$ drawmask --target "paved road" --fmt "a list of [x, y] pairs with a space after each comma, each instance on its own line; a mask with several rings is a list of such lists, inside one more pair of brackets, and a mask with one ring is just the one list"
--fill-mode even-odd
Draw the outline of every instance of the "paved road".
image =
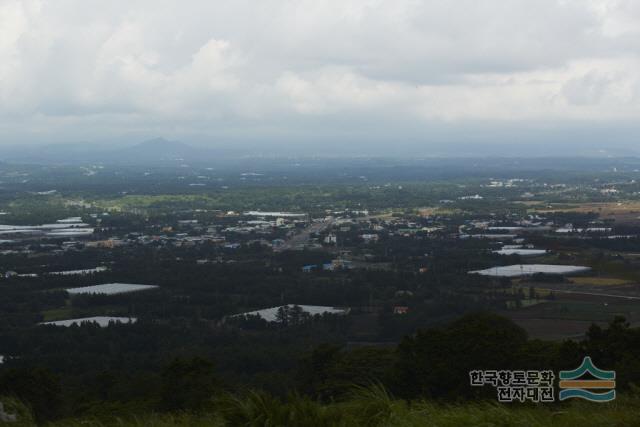
[[577, 291], [556, 289], [544, 288], [536, 288], [542, 290], [555, 292], [556, 293], [560, 293], [582, 295], [595, 296], [615, 298], [619, 298], [633, 300], [640, 300], [640, 297], [636, 296], [623, 295], [619, 294], [615, 294], [592, 292]]
[[330, 220], [323, 220], [319, 222], [315, 222], [310, 225], [302, 231], [294, 235], [287, 240], [286, 240], [284, 244], [276, 249], [276, 251], [294, 250], [304, 244], [308, 242], [311, 235], [315, 233], [319, 233], [325, 230], [330, 227], [335, 223], [335, 218]]
[[[316, 222], [315, 222], [310, 225], [301, 232], [287, 239], [283, 245], [274, 251], [296, 250], [302, 245], [308, 242], [311, 234], [320, 233], [331, 227], [337, 223], [339, 219], [333, 218]], [[367, 221], [373, 218], [381, 217], [383, 216], [365, 216], [355, 219], [358, 221]]]

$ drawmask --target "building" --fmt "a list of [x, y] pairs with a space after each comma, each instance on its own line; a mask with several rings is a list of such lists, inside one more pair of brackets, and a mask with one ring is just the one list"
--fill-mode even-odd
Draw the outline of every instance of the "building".
[[395, 306], [393, 309], [393, 313], [397, 315], [403, 315], [408, 313], [409, 311], [409, 307], [405, 306]]
[[327, 244], [336, 244], [337, 242], [337, 236], [334, 234], [328, 234], [324, 239], [324, 243]]

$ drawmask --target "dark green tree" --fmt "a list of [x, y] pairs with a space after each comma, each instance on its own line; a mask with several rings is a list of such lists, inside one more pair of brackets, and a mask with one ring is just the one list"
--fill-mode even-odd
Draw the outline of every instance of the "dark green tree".
[[213, 363], [205, 358], [195, 357], [190, 359], [175, 359], [164, 368], [162, 374], [161, 399], [161, 409], [166, 411], [183, 410], [199, 410], [204, 408], [221, 388], [221, 384], [216, 375]]
[[45, 368], [16, 368], [8, 371], [0, 377], [0, 394], [11, 395], [26, 403], [32, 410], [36, 419], [39, 423], [53, 420], [59, 417], [63, 414], [63, 408], [62, 389], [58, 378]]
[[398, 347], [397, 380], [395, 386], [397, 394], [412, 397], [420, 396], [458, 398], [471, 395], [479, 391], [469, 386], [469, 371], [474, 370], [503, 370], [518, 367], [517, 355], [527, 341], [527, 335], [525, 331], [510, 320], [501, 316], [489, 313], [479, 313], [464, 316], [443, 329], [431, 329], [420, 331], [414, 336], [406, 337]]

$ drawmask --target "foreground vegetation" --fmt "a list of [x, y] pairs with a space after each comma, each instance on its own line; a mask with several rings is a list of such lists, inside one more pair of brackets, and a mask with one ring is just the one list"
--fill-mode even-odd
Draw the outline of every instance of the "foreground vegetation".
[[[205, 358], [174, 359], [156, 375], [133, 376], [116, 370], [99, 372], [85, 368], [85, 375], [60, 377], [46, 369], [33, 367], [32, 361], [12, 361], [16, 367], [4, 370], [0, 378], [0, 396], [12, 396], [26, 404], [0, 398], [9, 414], [18, 414], [25, 426], [34, 421], [42, 425], [160, 425], [298, 426], [417, 425], [451, 426], [460, 425], [509, 426], [565, 425], [630, 426], [640, 425], [640, 373], [637, 356], [640, 343], [640, 329], [631, 327], [619, 317], [605, 329], [593, 325], [584, 341], [556, 343], [527, 339], [526, 332], [505, 318], [487, 312], [465, 316], [443, 328], [422, 330], [402, 340], [396, 349], [373, 347], [345, 350], [338, 346], [325, 344], [302, 356], [295, 371], [288, 375], [272, 376], [268, 385], [278, 380], [291, 385], [288, 392], [279, 393], [268, 389], [251, 387], [218, 374], [213, 362]], [[524, 404], [497, 404], [495, 387], [470, 387], [469, 372], [475, 369], [567, 370], [577, 367], [585, 354], [593, 356], [596, 364], [616, 371], [618, 399], [609, 405], [574, 402], [542, 405]], [[84, 334], [98, 332], [84, 328]], [[245, 365], [247, 370], [254, 361], [250, 360]]]
[[[444, 405], [422, 400], [411, 402], [393, 399], [382, 386], [372, 386], [368, 388], [357, 388], [349, 399], [338, 403], [323, 404], [306, 398], [293, 396], [283, 401], [262, 393], [250, 392], [241, 397], [229, 395], [211, 400], [211, 409], [199, 412], [131, 414], [116, 412], [111, 415], [61, 420], [48, 426], [153, 426], [157, 427], [172, 426], [369, 426], [531, 426], [640, 426], [640, 396], [632, 393], [608, 404], [600, 404], [578, 401], [567, 404], [545, 405], [509, 405], [494, 403], [489, 401], [472, 403]], [[20, 426], [35, 425], [25, 409], [15, 402], [8, 406], [23, 417], [20, 422], [11, 425]]]

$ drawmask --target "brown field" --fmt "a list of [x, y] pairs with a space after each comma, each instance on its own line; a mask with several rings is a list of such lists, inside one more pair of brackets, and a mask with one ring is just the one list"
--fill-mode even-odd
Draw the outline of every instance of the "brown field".
[[595, 213], [602, 219], [613, 219], [618, 223], [625, 223], [629, 224], [640, 223], [640, 202], [636, 201], [624, 201], [622, 202], [590, 203], [570, 203], [562, 204], [558, 203], [550, 204], [535, 202], [517, 202], [526, 205], [529, 212], [545, 213], [558, 212]]
[[634, 282], [629, 280], [617, 278], [601, 277], [574, 277], [569, 279], [571, 283], [580, 285], [603, 286], [617, 286], [626, 285]]
[[443, 216], [459, 214], [463, 213], [462, 209], [453, 208], [431, 207], [425, 207], [417, 209], [419, 215], [425, 217], [437, 215], [443, 215]]
[[591, 212], [598, 213], [602, 216], [625, 214], [635, 214], [640, 215], [640, 202], [636, 201], [623, 201], [621, 202], [578, 203], [568, 203], [564, 204], [552, 203], [548, 204], [536, 202], [519, 202], [524, 204], [534, 211], [539, 212], [577, 212], [586, 213]]
[[513, 310], [504, 310], [501, 314], [512, 319], [517, 324], [524, 328], [532, 338], [546, 339], [550, 340], [579, 339], [584, 335], [592, 323], [604, 326], [610, 322], [615, 316], [623, 316], [634, 326], [640, 325], [640, 300], [630, 300], [623, 298], [588, 295], [555, 293], [555, 299], [540, 304]]
[[[516, 324], [526, 330], [530, 338], [547, 340], [560, 341], [567, 339], [582, 339], [587, 331], [593, 322], [589, 321], [565, 319], [547, 319], [525, 318], [511, 318]], [[606, 326], [606, 322], [595, 322], [600, 326]]]

